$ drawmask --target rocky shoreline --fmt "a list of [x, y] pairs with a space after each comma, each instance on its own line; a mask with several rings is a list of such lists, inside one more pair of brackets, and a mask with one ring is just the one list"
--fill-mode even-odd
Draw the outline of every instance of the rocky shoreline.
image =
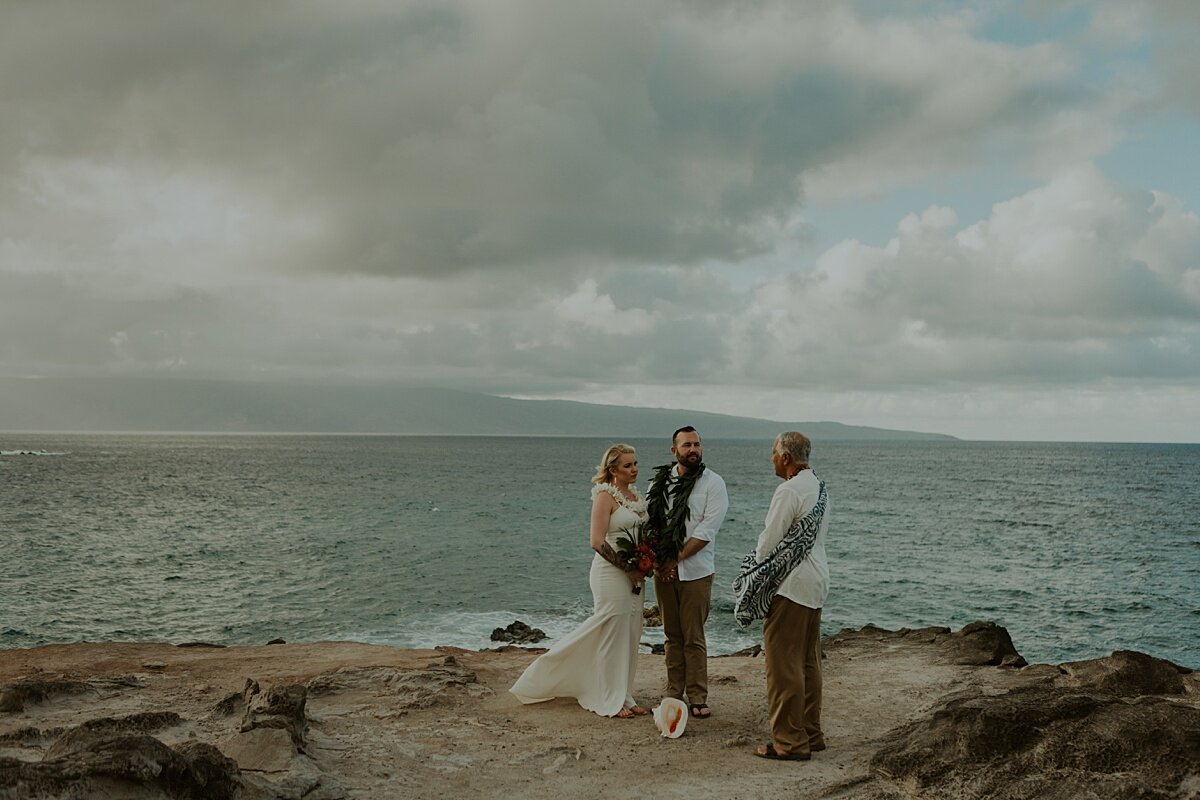
[[[947, 628], [846, 630], [825, 639], [825, 723], [829, 749], [803, 764], [766, 762], [751, 755], [754, 745], [768, 739], [761, 658], [753, 651], [710, 659], [712, 719], [692, 722], [679, 740], [662, 739], [648, 718], [617, 720], [596, 717], [567, 699], [523, 707], [505, 690], [540, 650], [508, 644], [482, 653], [453, 648], [406, 650], [346, 642], [238, 647], [157, 644], [89, 643], [0, 651], [0, 800], [89, 797], [337, 800], [341, 798], [599, 797], [778, 798], [1200, 798], [1200, 674], [1132, 650], [1063, 665], [1025, 664], [1003, 627], [975, 622], [954, 633]], [[660, 656], [642, 654], [635, 695], [655, 701], [663, 676]]]

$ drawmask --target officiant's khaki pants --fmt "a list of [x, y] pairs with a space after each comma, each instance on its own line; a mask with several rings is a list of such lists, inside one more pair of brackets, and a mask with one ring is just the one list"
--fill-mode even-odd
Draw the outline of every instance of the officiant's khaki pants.
[[709, 613], [713, 575], [689, 581], [664, 581], [656, 578], [654, 584], [666, 639], [665, 656], [667, 671], [666, 696], [682, 700], [686, 694], [688, 704], [706, 704], [708, 690], [705, 624]]
[[814, 747], [820, 748], [825, 744], [820, 720], [822, 686], [820, 640], [821, 610], [805, 607], [777, 594], [763, 623], [765, 664], [769, 717], [776, 750], [782, 753], [807, 753]]

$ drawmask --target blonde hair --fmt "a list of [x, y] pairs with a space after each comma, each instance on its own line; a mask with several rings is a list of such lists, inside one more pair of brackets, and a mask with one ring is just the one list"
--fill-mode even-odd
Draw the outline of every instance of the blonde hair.
[[610, 446], [605, 452], [597, 468], [596, 475], [591, 479], [594, 484], [605, 483], [611, 481], [611, 471], [621, 455], [626, 454], [636, 454], [636, 450], [628, 444], [619, 443]]

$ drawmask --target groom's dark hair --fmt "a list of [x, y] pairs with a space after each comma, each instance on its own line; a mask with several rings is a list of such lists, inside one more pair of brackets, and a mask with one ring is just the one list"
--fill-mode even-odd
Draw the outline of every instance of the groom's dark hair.
[[677, 437], [679, 433], [684, 432], [697, 432], [693, 426], [688, 425], [679, 428], [674, 431], [672, 435], [672, 447], [676, 444]]

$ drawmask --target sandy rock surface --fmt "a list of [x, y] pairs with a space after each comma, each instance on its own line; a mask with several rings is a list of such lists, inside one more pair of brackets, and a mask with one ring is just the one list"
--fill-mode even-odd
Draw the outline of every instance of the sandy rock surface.
[[[343, 642], [220, 648], [143, 644], [76, 644], [0, 652], [0, 798], [56, 797], [419, 798], [733, 798], [1068, 797], [1091, 784], [1105, 797], [1200, 797], [1200, 680], [1197, 675], [1135, 652], [1075, 665], [1025, 667], [1003, 628], [978, 623], [955, 633], [943, 628], [891, 632], [870, 627], [826, 640], [824, 723], [829, 749], [802, 763], [769, 762], [752, 755], [753, 746], [768, 740], [762, 658], [746, 655], [710, 659], [710, 720], [690, 720], [682, 738], [662, 739], [650, 718], [602, 719], [566, 699], [523, 707], [506, 690], [539, 651], [510, 646], [482, 653], [458, 649], [406, 650]], [[635, 696], [645, 704], [657, 701], [664, 672], [661, 656], [641, 655]]]

